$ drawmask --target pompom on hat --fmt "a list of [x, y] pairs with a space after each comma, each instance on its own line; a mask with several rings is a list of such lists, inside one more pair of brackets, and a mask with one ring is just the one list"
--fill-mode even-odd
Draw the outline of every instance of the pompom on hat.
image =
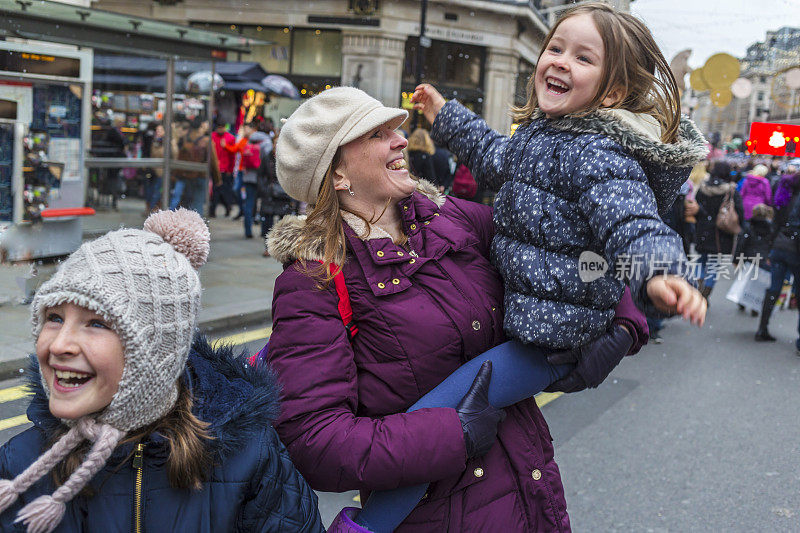
[[[32, 303], [32, 329], [35, 340], [41, 334], [47, 308], [69, 302], [102, 315], [119, 337], [124, 349], [124, 369], [118, 388], [109, 405], [101, 411], [75, 420], [63, 420], [71, 429], [14, 480], [0, 480], [0, 513], [8, 508], [23, 493], [61, 461], [85, 439], [94, 442], [83, 462], [53, 494], [41, 496], [21, 509], [15, 521], [25, 523], [29, 533], [46, 533], [56, 528], [64, 514], [67, 502], [77, 495], [104, 465], [116, 446], [127, 432], [147, 426], [167, 414], [175, 405], [178, 395], [178, 380], [185, 367], [200, 307], [201, 287], [197, 269], [207, 261], [210, 245], [209, 229], [198, 214], [186, 209], [153, 213], [145, 222], [143, 230], [121, 229], [85, 243], [60, 265], [55, 275], [40, 287]], [[44, 390], [49, 395], [48, 384], [43, 380]]]
[[399, 127], [408, 116], [408, 112], [402, 109], [387, 107], [361, 90], [351, 87], [335, 87], [324, 91], [301, 104], [285, 122], [278, 138], [276, 149], [276, 166], [278, 181], [288, 195], [297, 200], [311, 204], [315, 203], [326, 172], [338, 148], [358, 138], [381, 125], [387, 124], [393, 129]]

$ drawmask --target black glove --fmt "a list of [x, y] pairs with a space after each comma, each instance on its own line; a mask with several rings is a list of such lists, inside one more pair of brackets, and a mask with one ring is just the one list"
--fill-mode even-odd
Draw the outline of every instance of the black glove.
[[491, 406], [488, 400], [488, 391], [492, 370], [491, 361], [485, 361], [482, 365], [470, 388], [459, 403], [456, 409], [463, 431], [468, 459], [485, 455], [490, 449], [496, 440], [498, 424], [506, 417], [505, 412]]
[[576, 367], [566, 376], [544, 389], [548, 392], [564, 392], [569, 393], [599, 386], [629, 351], [633, 343], [633, 339], [626, 329], [620, 325], [614, 323], [604, 335], [586, 344], [568, 351], [556, 352], [548, 355], [547, 359], [550, 364], [555, 365], [577, 363]]

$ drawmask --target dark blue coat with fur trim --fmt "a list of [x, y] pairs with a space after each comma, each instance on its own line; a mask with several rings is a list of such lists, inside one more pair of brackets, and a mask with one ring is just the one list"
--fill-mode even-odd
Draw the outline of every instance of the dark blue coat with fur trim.
[[[603, 333], [611, 321], [627, 280], [635, 303], [649, 315], [660, 316], [646, 296], [645, 282], [657, 272], [678, 273], [685, 258], [680, 238], [658, 216], [671, 206], [694, 164], [703, 160], [707, 152], [702, 135], [690, 120], [682, 119], [677, 143], [663, 143], [636, 126], [636, 122], [620, 119], [619, 111], [599, 110], [587, 115], [547, 119], [538, 112], [511, 137], [497, 134], [482, 119], [454, 100], [442, 107], [434, 122], [431, 134], [436, 143], [450, 149], [484, 186], [499, 191], [495, 201], [494, 219], [496, 232], [492, 245], [492, 260], [505, 280], [505, 309], [504, 328], [511, 337], [551, 348], [565, 348], [583, 344]], [[610, 265], [604, 275], [591, 280], [579, 273], [579, 257], [590, 251]]]
[[[210, 431], [215, 438], [210, 444], [214, 459], [209, 479], [200, 491], [172, 489], [166, 474], [167, 442], [153, 434], [145, 443], [143, 466], [142, 508], [143, 532], [324, 532], [318, 510], [316, 496], [295, 468], [271, 424], [278, 414], [279, 389], [271, 373], [246, 367], [243, 359], [234, 357], [230, 348], [212, 349], [202, 336], [194, 341], [184, 377], [193, 394], [195, 416], [211, 424]], [[122, 444], [114, 452], [106, 465], [89, 484], [95, 494], [88, 498], [80, 495], [71, 501], [56, 532], [94, 532], [105, 533], [133, 531], [135, 471], [132, 465], [132, 444]], [[35, 426], [13, 438], [0, 449], [0, 477], [12, 479], [40, 456], [50, 435], [60, 423], [49, 413], [47, 400], [40, 382], [37, 368], [30, 374], [30, 385], [36, 391], [27, 414]], [[21, 496], [17, 502], [0, 516], [0, 531], [25, 531], [24, 527], [12, 524], [19, 509], [39, 495], [53, 493], [54, 487], [49, 474]]]

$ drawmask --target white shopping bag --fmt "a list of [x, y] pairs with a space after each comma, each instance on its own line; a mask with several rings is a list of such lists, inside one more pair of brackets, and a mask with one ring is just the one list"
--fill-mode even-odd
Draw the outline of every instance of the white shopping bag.
[[750, 310], [760, 311], [762, 306], [765, 292], [771, 285], [771, 276], [769, 272], [748, 262], [737, 272], [736, 277], [726, 296], [727, 299], [744, 307]]

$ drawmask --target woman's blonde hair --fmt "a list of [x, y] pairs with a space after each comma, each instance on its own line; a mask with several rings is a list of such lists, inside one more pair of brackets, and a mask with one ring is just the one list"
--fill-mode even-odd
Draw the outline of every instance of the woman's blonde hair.
[[[602, 101], [615, 89], [622, 91], [622, 97], [611, 107], [624, 109], [636, 113], [646, 113], [658, 120], [662, 130], [661, 141], [670, 143], [676, 141], [680, 119], [680, 96], [674, 76], [650, 32], [643, 22], [630, 14], [620, 12], [603, 3], [593, 2], [579, 5], [565, 12], [552, 28], [545, 38], [540, 57], [548, 47], [549, 43], [560, 24], [571, 17], [582, 15], [591, 16], [602, 38], [605, 50], [602, 77], [595, 96], [578, 116], [587, 114], [601, 107]], [[528, 101], [524, 106], [511, 108], [514, 122], [527, 123], [538, 108], [534, 85], [535, 70], [527, 83]]]
[[[119, 444], [132, 443], [137, 444], [144, 441], [150, 434], [157, 433], [163, 436], [169, 444], [169, 451], [167, 461], [167, 471], [170, 484], [173, 488], [201, 490], [204, 481], [208, 480], [208, 471], [212, 461], [211, 455], [207, 445], [213, 439], [208, 432], [209, 424], [200, 420], [192, 413], [193, 401], [191, 392], [180, 378], [178, 398], [174, 407], [167, 415], [150, 425], [130, 433]], [[90, 441], [86, 440], [52, 470], [55, 485], [60, 487], [82, 463], [91, 445]], [[62, 424], [50, 439], [48, 447], [52, 445], [70, 429]], [[91, 495], [91, 490], [88, 485], [84, 492]], [[127, 459], [121, 463], [120, 467], [126, 463]]]
[[428, 131], [422, 128], [416, 128], [408, 139], [407, 151], [420, 151], [432, 155], [435, 153], [435, 145], [428, 132]]

